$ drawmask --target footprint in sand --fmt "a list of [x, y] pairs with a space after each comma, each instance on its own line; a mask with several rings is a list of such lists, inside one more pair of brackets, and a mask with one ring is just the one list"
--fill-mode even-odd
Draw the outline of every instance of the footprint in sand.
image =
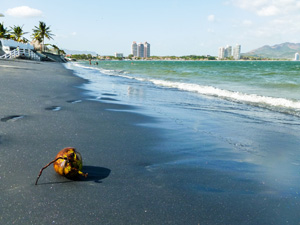
[[70, 100], [65, 102], [72, 103], [73, 104], [82, 102], [82, 100]]
[[44, 109], [46, 110], [53, 111], [57, 111], [61, 110], [61, 107], [59, 106], [51, 106]]
[[13, 116], [9, 116], [2, 118], [1, 119], [2, 122], [6, 122], [10, 121], [13, 122], [18, 120], [24, 118], [24, 115], [11, 115]]

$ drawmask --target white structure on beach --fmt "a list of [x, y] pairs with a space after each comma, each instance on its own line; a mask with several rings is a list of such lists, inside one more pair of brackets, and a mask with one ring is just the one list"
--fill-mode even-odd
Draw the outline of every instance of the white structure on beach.
[[146, 58], [150, 57], [150, 44], [147, 42], [144, 43], [144, 44], [141, 42], [138, 44], [134, 41], [131, 47], [131, 54], [136, 57]]
[[12, 40], [2, 39], [0, 39], [0, 56], [6, 54], [10, 53], [13, 50], [18, 48], [23, 49], [35, 50], [34, 49], [33, 45], [23, 43]]
[[241, 56], [241, 45], [237, 44], [233, 49], [233, 56], [235, 60], [239, 60]]
[[0, 59], [9, 59], [20, 58], [36, 60], [40, 61], [41, 59], [39, 55], [38, 56], [34, 50], [34, 49], [33, 45], [23, 43], [11, 40], [4, 39], [0, 39]]
[[137, 43], [134, 41], [131, 48], [131, 54], [136, 57], [137, 55]]
[[294, 59], [295, 61], [299, 61], [299, 53], [295, 53], [295, 58]]

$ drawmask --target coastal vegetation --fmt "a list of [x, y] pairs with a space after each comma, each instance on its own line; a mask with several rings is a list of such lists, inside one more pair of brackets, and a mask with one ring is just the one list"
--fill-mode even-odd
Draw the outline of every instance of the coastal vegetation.
[[[33, 32], [31, 36], [32, 38], [32, 42], [30, 42], [36, 46], [34, 47], [39, 46], [41, 52], [46, 50], [46, 46], [51, 46], [55, 52], [62, 53], [64, 53], [64, 51], [60, 49], [55, 45], [45, 44], [45, 39], [52, 40], [54, 35], [50, 29], [50, 26], [47, 26], [45, 22], [40, 21], [38, 26], [35, 26], [33, 30], [32, 29]], [[16, 26], [10, 27], [10, 29], [4, 26], [4, 23], [0, 23], [0, 38], [5, 39], [10, 39], [19, 42], [24, 43], [28, 43], [29, 41], [28, 39], [24, 37], [24, 35], [30, 33], [23, 30], [23, 26]]]
[[32, 38], [40, 43], [42, 43], [41, 47], [41, 51], [45, 49], [44, 48], [45, 44], [44, 45], [45, 38], [50, 39], [48, 40], [53, 39], [53, 35], [54, 36], [51, 32], [50, 27], [46, 27], [48, 26], [43, 22], [41, 21], [40, 20], [38, 28], [36, 25], [35, 28], [34, 30], [33, 28], [33, 33]]
[[78, 60], [97, 60], [95, 59], [102, 60], [172, 60], [185, 61], [190, 60], [188, 61], [212, 60], [216, 60], [216, 57], [212, 56], [199, 56], [195, 55], [181, 56], [153, 56], [146, 58], [135, 57], [131, 54], [126, 57], [120, 58], [122, 57], [108, 56], [93, 56], [90, 54], [74, 54], [69, 57]]
[[90, 54], [73, 54], [72, 53], [71, 58], [78, 60], [85, 60], [96, 59], [96, 57], [94, 57]]
[[23, 29], [23, 25], [22, 27], [20, 26], [13, 26], [15, 27], [11, 27], [12, 31], [10, 31], [10, 38], [16, 41], [26, 43], [29, 41], [24, 37], [23, 36], [29, 32], [24, 32]]
[[9, 29], [5, 28], [3, 23], [0, 23], [0, 38], [9, 39], [11, 36]]

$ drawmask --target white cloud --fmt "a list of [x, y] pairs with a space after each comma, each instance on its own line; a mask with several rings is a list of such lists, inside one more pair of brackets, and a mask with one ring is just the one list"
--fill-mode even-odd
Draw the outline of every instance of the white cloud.
[[27, 18], [38, 17], [42, 16], [43, 12], [37, 9], [31, 8], [27, 6], [21, 6], [19, 7], [11, 8], [6, 11], [6, 14], [10, 16], [16, 17]]
[[257, 11], [257, 14], [260, 16], [274, 16], [279, 14], [280, 13], [280, 9], [277, 7], [272, 5], [270, 6], [264, 7], [261, 9]]
[[77, 34], [77, 32], [72, 32], [71, 34], [72, 36], [76, 36]]
[[253, 13], [258, 16], [252, 19], [256, 20], [255, 25], [250, 21], [246, 20], [242, 21], [242, 25], [241, 29], [251, 25], [253, 29], [248, 29], [244, 30], [243, 35], [251, 38], [272, 41], [288, 41], [298, 36], [300, 32], [300, 16], [299, 12], [300, 8], [300, 0], [234, 0], [230, 0], [230, 4], [234, 5], [242, 10], [248, 11]]
[[298, 0], [251, 0], [253, 1], [247, 0], [231, 0], [231, 4], [232, 4], [242, 9], [253, 12], [260, 16], [270, 16], [285, 15], [298, 13], [298, 11], [300, 8], [300, 1]]
[[215, 20], [215, 15], [209, 15], [207, 18], [209, 22], [215, 22], [216, 18]]

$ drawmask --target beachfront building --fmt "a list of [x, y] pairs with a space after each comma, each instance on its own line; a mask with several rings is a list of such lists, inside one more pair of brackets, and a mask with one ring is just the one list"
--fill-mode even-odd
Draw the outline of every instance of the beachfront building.
[[233, 49], [233, 56], [235, 60], [239, 60], [241, 56], [241, 45], [237, 44]]
[[227, 44], [226, 48], [224, 47], [220, 47], [219, 50], [218, 58], [219, 60], [227, 58], [231, 58], [232, 56], [235, 60], [239, 60], [241, 56], [241, 45], [237, 44], [233, 49], [232, 46], [228, 45]]
[[299, 61], [299, 53], [295, 53], [295, 58], [294, 59], [295, 61]]
[[131, 54], [136, 57], [138, 55], [137, 52], [137, 43], [135, 41], [132, 43], [131, 50]]
[[225, 57], [225, 48], [224, 47], [220, 47], [219, 50], [218, 58], [220, 59], [224, 59]]
[[137, 57], [139, 57], [143, 58], [144, 56], [144, 44], [143, 43], [139, 43], [137, 46]]
[[0, 56], [4, 54], [8, 54], [9, 53], [13, 50], [18, 48], [23, 49], [25, 49], [34, 50], [34, 49], [33, 45], [26, 43], [27, 44], [19, 42], [9, 39], [0, 39]]
[[131, 47], [131, 54], [135, 57], [145, 58], [149, 58], [150, 56], [150, 44], [147, 42], [144, 43], [144, 44], [141, 42], [138, 44], [134, 41]]
[[144, 44], [144, 56], [145, 58], [149, 58], [150, 56], [150, 44], [146, 42]]
[[226, 58], [230, 58], [232, 55], [232, 46], [227, 45], [225, 49], [224, 56]]
[[115, 53], [115, 57], [118, 58], [123, 58], [123, 53]]

